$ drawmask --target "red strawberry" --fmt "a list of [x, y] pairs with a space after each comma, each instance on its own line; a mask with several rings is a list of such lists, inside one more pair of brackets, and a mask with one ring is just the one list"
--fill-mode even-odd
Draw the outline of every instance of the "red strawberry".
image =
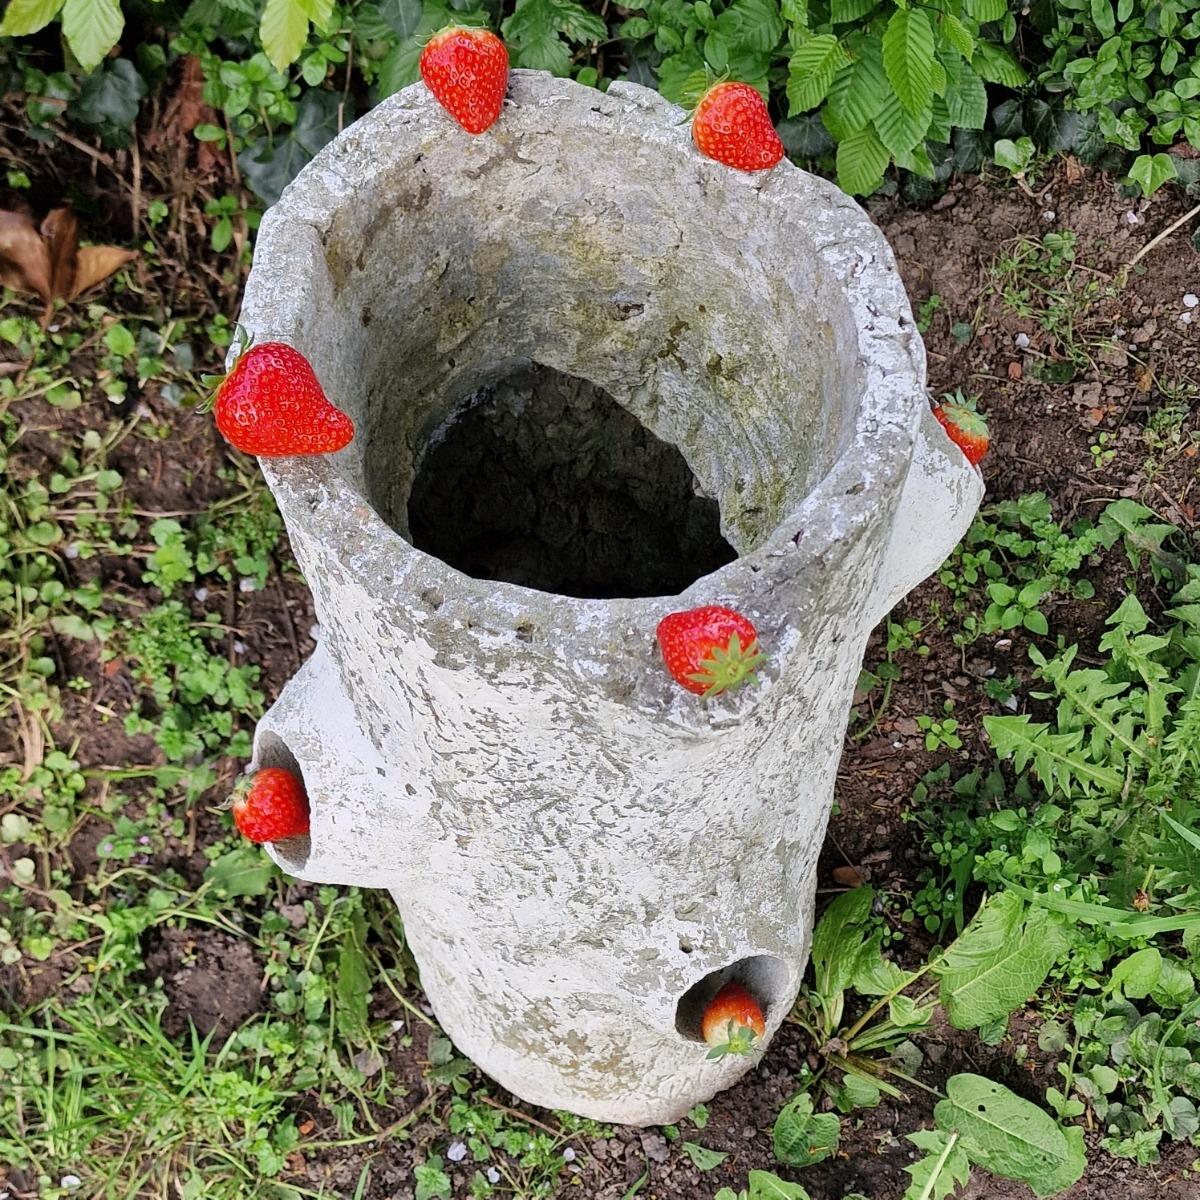
[[750, 1053], [765, 1033], [765, 1023], [761, 1007], [742, 984], [732, 981], [723, 986], [707, 1006], [702, 1017], [701, 1030], [704, 1041], [711, 1047], [707, 1058], [718, 1059], [730, 1054], [743, 1055]]
[[721, 81], [706, 91], [696, 107], [692, 122], [693, 138], [698, 149], [708, 157], [729, 166], [746, 171], [764, 170], [775, 166], [784, 156], [784, 147], [772, 123], [765, 103], [759, 93], [747, 83]]
[[291, 772], [283, 768], [268, 767], [257, 771], [252, 779], [242, 781], [235, 790], [231, 805], [235, 823], [240, 832], [251, 841], [257, 843], [272, 842], [308, 833], [310, 826], [308, 801], [302, 781]]
[[487, 29], [451, 26], [435, 34], [423, 49], [419, 62], [421, 75], [432, 94], [467, 133], [478, 134], [489, 128], [499, 117], [507, 88], [508, 54], [505, 45], [496, 34]]
[[323, 454], [343, 449], [355, 436], [352, 420], [328, 401], [308, 361], [297, 351], [284, 343], [265, 343], [244, 349], [229, 373], [220, 380], [212, 402], [215, 423], [222, 436], [234, 447], [246, 453], [262, 457]]
[[961, 448], [971, 465], [977, 465], [987, 452], [989, 444], [988, 428], [985, 419], [971, 406], [961, 400], [948, 397], [934, 409], [934, 416], [942, 424], [951, 440]]
[[683, 687], [706, 698], [739, 686], [753, 677], [764, 656], [759, 652], [756, 629], [748, 619], [733, 610], [718, 606], [705, 607], [667, 614], [657, 626], [657, 637], [665, 664], [672, 677]]

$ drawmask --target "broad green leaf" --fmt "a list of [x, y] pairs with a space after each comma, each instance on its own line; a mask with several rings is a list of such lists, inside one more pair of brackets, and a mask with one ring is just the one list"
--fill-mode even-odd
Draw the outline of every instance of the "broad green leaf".
[[942, 13], [940, 17], [940, 27], [948, 42], [961, 53], [968, 62], [972, 59], [976, 43], [975, 39], [968, 28], [956, 17], [949, 13]]
[[800, 1185], [779, 1179], [774, 1173], [760, 1170], [751, 1170], [748, 1177], [748, 1200], [810, 1200], [809, 1193]]
[[978, 130], [984, 129], [987, 113], [987, 97], [984, 83], [966, 60], [958, 54], [949, 54], [943, 61], [947, 76], [947, 86], [945, 97], [951, 120], [956, 127]]
[[983, 79], [989, 82], [1015, 88], [1025, 84], [1028, 76], [1009, 52], [989, 42], [980, 41], [972, 58], [972, 65]]
[[811, 956], [817, 994], [828, 999], [843, 991], [854, 975], [865, 939], [860, 928], [869, 916], [874, 896], [872, 888], [861, 887], [841, 895], [830, 904], [815, 928], [812, 941]]
[[906, 153], [923, 141], [930, 124], [932, 113], [930, 108], [916, 114], [910, 113], [893, 94], [888, 98], [873, 122], [880, 141], [893, 155]]
[[824, 1160], [836, 1151], [840, 1135], [840, 1119], [833, 1113], [814, 1114], [812, 1097], [807, 1093], [800, 1093], [781, 1110], [773, 1128], [773, 1147], [776, 1158], [785, 1165], [803, 1167]]
[[1129, 171], [1129, 177], [1140, 185], [1144, 197], [1152, 195], [1164, 184], [1178, 177], [1173, 157], [1166, 153], [1160, 152], [1152, 155], [1142, 154], [1135, 159]]
[[855, 60], [838, 72], [829, 88], [823, 119], [826, 126], [839, 141], [864, 128], [880, 111], [890, 95], [889, 84], [883, 68], [881, 43], [878, 39], [870, 38], [864, 41]]
[[816, 106], [824, 99], [838, 70], [849, 63], [849, 57], [833, 34], [821, 34], [806, 40], [795, 49], [790, 59], [787, 92], [789, 103], [789, 116]]
[[879, 0], [831, 0], [830, 9], [830, 19], [835, 24], [842, 24], [856, 22], [861, 18], [872, 12], [879, 4]]
[[277, 873], [275, 866], [261, 851], [247, 846], [242, 846], [226, 853], [211, 863], [205, 870], [205, 882], [218, 897], [229, 898], [263, 895], [268, 889], [272, 879]]
[[686, 1140], [681, 1146], [682, 1150], [697, 1169], [703, 1172], [711, 1171], [728, 1157], [728, 1153], [714, 1150]]
[[739, 42], [747, 48], [757, 52], [773, 51], [786, 31], [777, 0], [735, 0], [727, 11], [736, 28]]
[[970, 16], [981, 23], [1002, 20], [1008, 10], [1008, 0], [966, 0], [966, 9]]
[[371, 992], [371, 982], [366, 963], [365, 948], [367, 932], [365, 920], [360, 911], [356, 912], [345, 933], [339, 954], [336, 982], [338, 1032], [348, 1040], [359, 1044], [365, 1039], [368, 1031], [368, 1004]]
[[117, 0], [65, 0], [62, 10], [62, 27], [64, 36], [83, 69], [89, 71], [98, 65], [119, 39], [124, 26], [124, 18]]
[[299, 0], [306, 14], [315, 26], [323, 32], [327, 32], [333, 8], [333, 0]]
[[38, 31], [44, 27], [56, 16], [63, 6], [63, 0], [11, 0], [0, 23], [0, 36], [10, 37], [27, 35]]
[[1152, 947], [1146, 947], [1131, 954], [1120, 962], [1112, 971], [1109, 980], [1109, 986], [1115, 990], [1122, 990], [1128, 999], [1142, 999], [1149, 995], [1156, 985], [1162, 972], [1163, 962], [1161, 952]]
[[145, 81], [128, 59], [120, 57], [108, 61], [81, 81], [79, 91], [70, 111], [71, 116], [86, 123], [98, 125], [108, 123], [125, 128], [131, 128], [137, 117], [141, 101], [148, 89]]
[[1063, 1131], [1047, 1113], [997, 1083], [974, 1074], [961, 1074], [951, 1077], [946, 1084], [947, 1099], [935, 1105], [934, 1122], [943, 1132], [959, 1134], [964, 1151], [971, 1162], [997, 1175], [1026, 1182], [1038, 1196], [1050, 1196], [1076, 1182], [1085, 1168], [1081, 1128]]
[[970, 1163], [959, 1141], [959, 1135], [938, 1130], [920, 1130], [905, 1136], [925, 1154], [915, 1163], [904, 1168], [913, 1179], [901, 1200], [943, 1200], [953, 1194], [957, 1186], [967, 1184], [970, 1172]]
[[889, 21], [883, 37], [883, 61], [886, 73], [900, 101], [910, 113], [916, 114], [930, 107], [934, 93], [934, 34], [923, 9], [896, 9]]
[[958, 939], [949, 946], [935, 968], [941, 980], [940, 997], [952, 1024], [959, 1029], [974, 1028], [1009, 1015], [1038, 990], [1066, 943], [1062, 921], [1043, 909], [1027, 910], [1021, 899], [1008, 891], [988, 899]]
[[278, 70], [285, 70], [298, 56], [306, 41], [309, 27], [309, 18], [302, 0], [267, 0], [262, 15], [259, 32], [263, 47], [273, 66]]
[[888, 150], [878, 138], [872, 125], [846, 138], [839, 144], [836, 156], [838, 183], [846, 192], [856, 195], [868, 195], [879, 186], [890, 161]]
[[561, 76], [568, 74], [571, 66], [571, 52], [566, 40], [583, 42], [607, 38], [607, 27], [602, 19], [573, 0], [518, 0], [515, 10], [502, 24], [502, 30], [515, 66], [546, 70]]

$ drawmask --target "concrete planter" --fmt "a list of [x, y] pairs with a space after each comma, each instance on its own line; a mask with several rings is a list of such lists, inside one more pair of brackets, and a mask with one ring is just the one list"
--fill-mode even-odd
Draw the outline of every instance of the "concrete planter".
[[[502, 119], [481, 137], [462, 135], [419, 84], [386, 101], [324, 149], [264, 219], [242, 314], [253, 335], [299, 347], [360, 435], [335, 457], [262, 462], [320, 614], [321, 644], [258, 727], [254, 764], [298, 767], [312, 799], [312, 835], [271, 849], [281, 867], [307, 880], [391, 889], [437, 1016], [462, 1053], [526, 1101], [634, 1125], [671, 1121], [742, 1075], [751, 1059], [708, 1060], [697, 1029], [703, 1003], [727, 977], [742, 978], [765, 1005], [769, 1037], [788, 1012], [808, 957], [816, 872], [848, 710], [868, 631], [893, 604], [938, 565], [968, 526], [983, 483], [929, 414], [923, 347], [887, 243], [858, 207], [832, 185], [788, 165], [751, 177], [700, 159], [679, 111], [645, 88], [618, 83], [605, 95], [542, 74], [515, 71]], [[465, 455], [447, 496], [421, 475], [471, 419], [505, 430], [507, 464], [538, 462], [540, 440], [558, 448], [540, 480], [577, 472], [538, 519], [576, 532], [503, 535], [512, 563], [477, 538], [470, 575], [413, 546], [417, 494], [456, 505], [488, 471], [488, 454]], [[741, 609], [755, 621], [770, 659], [762, 684], [703, 706], [668, 681], [652, 634], [665, 611], [713, 601]], [[488, 503], [461, 504], [446, 526], [514, 522], [522, 485], [508, 476]], [[613, 480], [624, 471], [636, 504], [678, 527], [659, 552], [627, 514]], [[593, 550], [551, 589], [547, 564], [577, 552], [584, 521]], [[663, 498], [674, 445], [696, 482]], [[596, 468], [616, 509], [573, 499]], [[704, 539], [706, 503], [729, 549]]]

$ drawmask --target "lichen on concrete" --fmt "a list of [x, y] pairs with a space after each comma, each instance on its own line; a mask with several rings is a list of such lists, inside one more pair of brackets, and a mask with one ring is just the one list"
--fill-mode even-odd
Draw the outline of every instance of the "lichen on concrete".
[[[313, 807], [310, 839], [272, 850], [283, 866], [306, 879], [391, 889], [437, 1016], [459, 1049], [523, 1099], [605, 1120], [645, 1124], [671, 1121], [748, 1070], [753, 1060], [707, 1061], [693, 1011], [728, 976], [746, 979], [767, 1006], [768, 1039], [789, 1010], [808, 957], [816, 868], [852, 693], [868, 632], [893, 603], [937, 565], [970, 522], [983, 485], [928, 413], [922, 346], [887, 244], [859, 208], [830, 184], [785, 163], [765, 175], [743, 175], [697, 157], [681, 113], [649, 90], [618, 82], [605, 95], [543, 74], [515, 71], [501, 121], [480, 137], [465, 138], [419, 84], [385, 101], [321, 152], [263, 220], [242, 318], [259, 340], [282, 338], [308, 355], [332, 399], [355, 417], [360, 436], [338, 456], [263, 462], [320, 617], [322, 644], [258, 727], [255, 763], [286, 761], [302, 771]], [[593, 384], [683, 457], [738, 557], [671, 597], [575, 598], [469, 576], [411, 545], [402, 518], [430, 439], [470, 397], [536, 366]], [[754, 620], [770, 659], [760, 685], [703, 706], [665, 677], [652, 632], [667, 610], [709, 602], [732, 604]]]

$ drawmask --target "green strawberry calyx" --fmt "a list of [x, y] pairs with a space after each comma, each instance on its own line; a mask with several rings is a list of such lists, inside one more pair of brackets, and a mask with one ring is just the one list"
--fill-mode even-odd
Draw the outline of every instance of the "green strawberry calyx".
[[713, 1046], [705, 1057], [710, 1060], [718, 1060], [727, 1056], [744, 1056], [751, 1053], [757, 1047], [758, 1037], [754, 1030], [730, 1018], [726, 1025], [725, 1041]]
[[741, 686], [745, 683], [756, 678], [756, 671], [766, 658], [759, 650], [757, 639], [752, 637], [747, 646], [743, 647], [739, 635], [734, 633], [725, 649], [715, 645], [708, 656], [702, 660], [698, 671], [687, 676], [690, 681], [706, 686], [701, 699], [706, 699]]
[[974, 437], [988, 437], [987, 423], [983, 416], [974, 409], [958, 402], [950, 401], [941, 405], [942, 411], [948, 420], [959, 430], [966, 435]]
[[234, 328], [233, 342], [236, 346], [236, 354], [233, 364], [228, 371], [221, 373], [205, 373], [200, 376], [201, 383], [208, 392], [196, 406], [195, 411], [203, 413], [211, 410], [221, 386], [240, 360], [254, 343], [254, 335], [238, 322]]

